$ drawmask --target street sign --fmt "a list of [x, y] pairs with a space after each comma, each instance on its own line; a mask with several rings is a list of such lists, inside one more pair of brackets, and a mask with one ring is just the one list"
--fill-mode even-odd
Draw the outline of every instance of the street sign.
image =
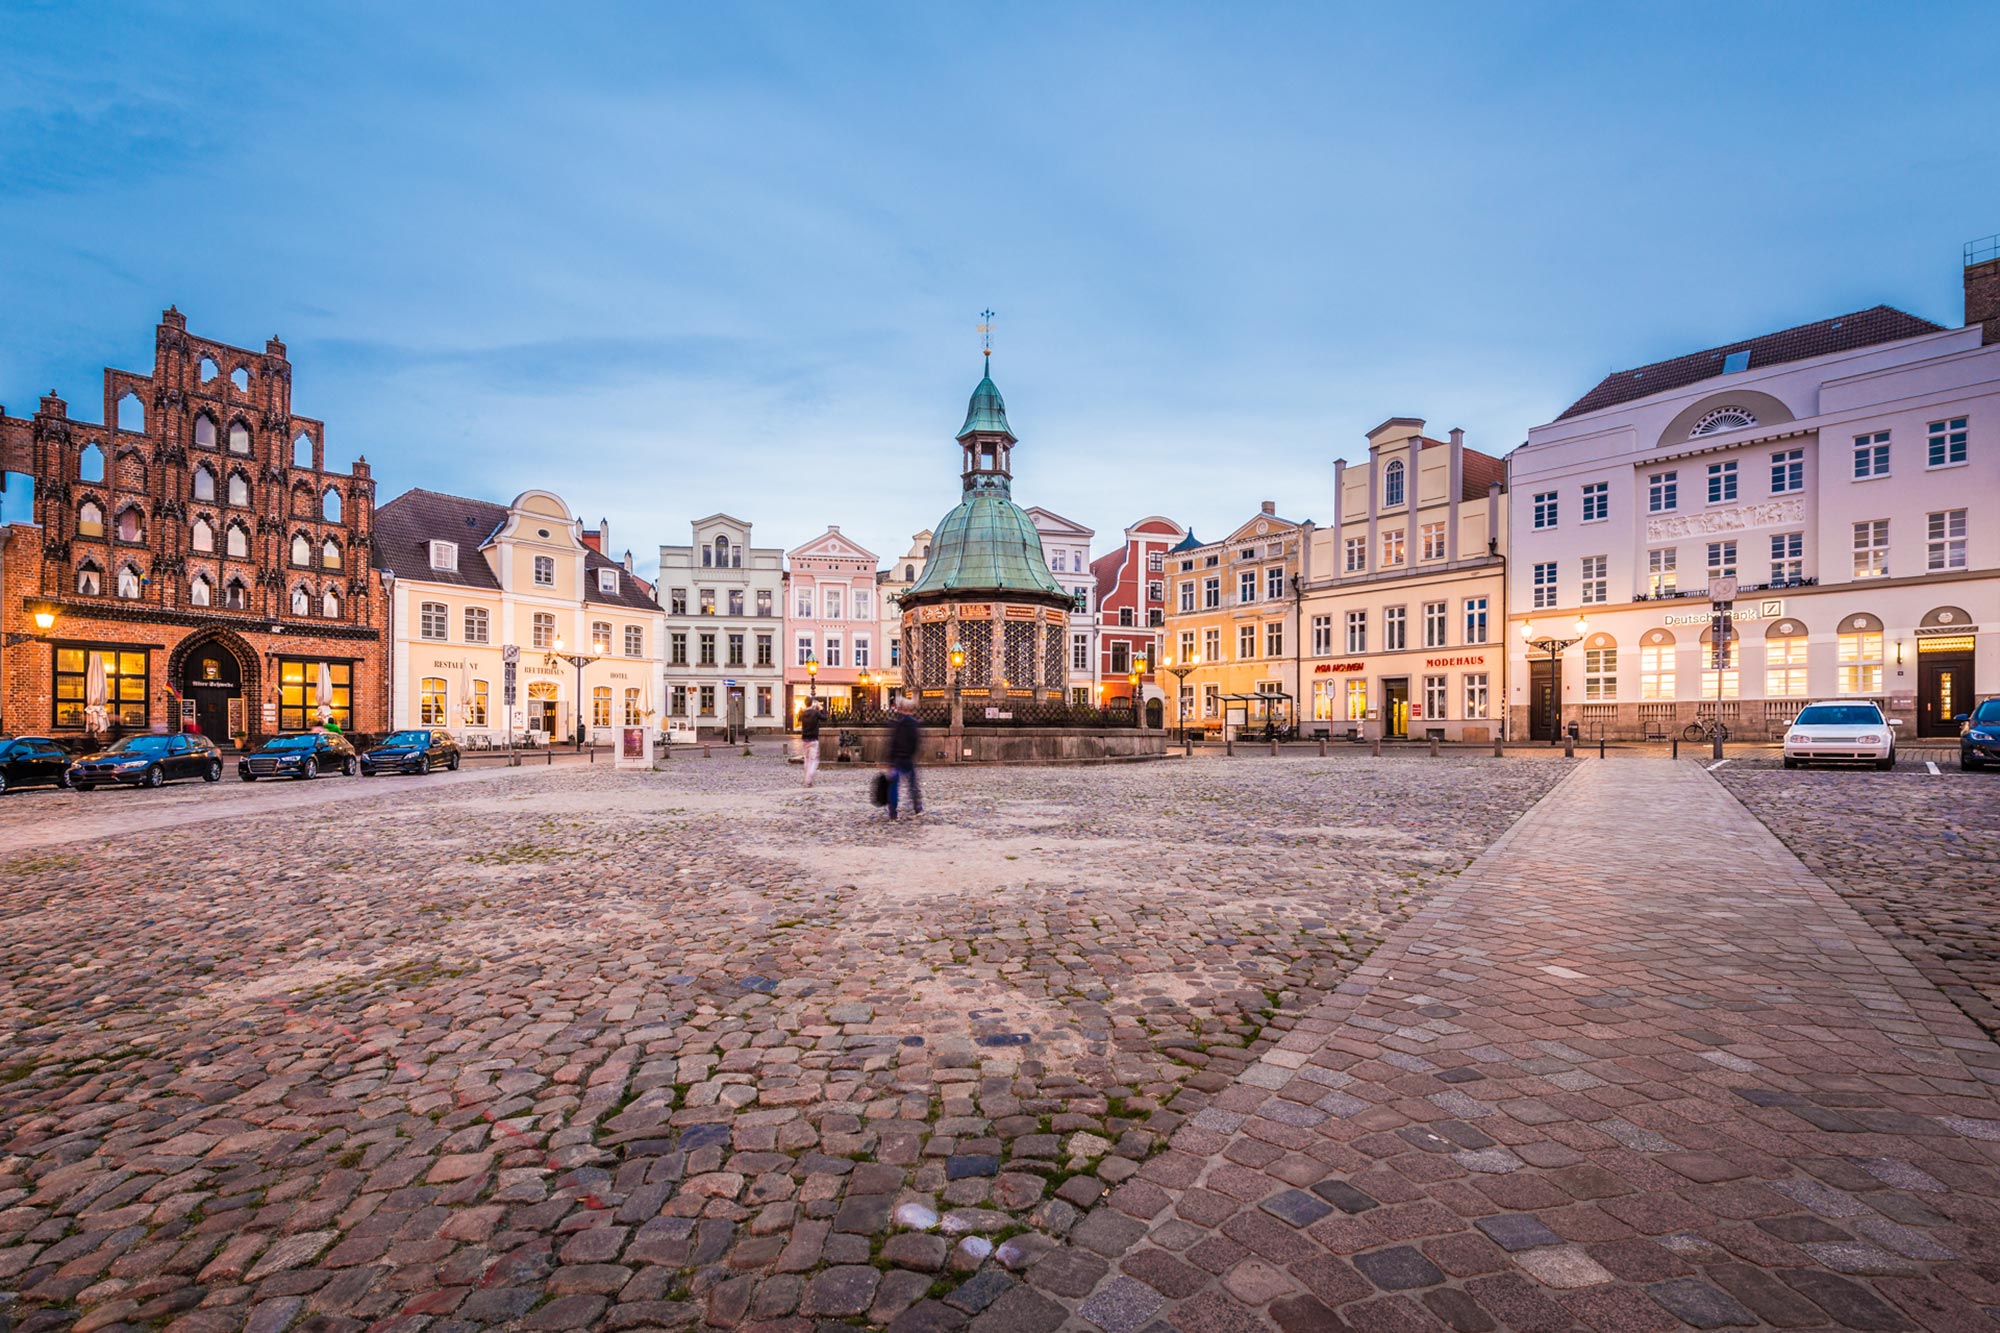
[[511, 644], [503, 646], [503, 662], [510, 667], [518, 662], [521, 650], [518, 645]]
[[[514, 660], [506, 660], [503, 664], [503, 704], [511, 709], [517, 702], [517, 666]], [[518, 650], [510, 647], [509, 651], [518, 652]]]
[[1733, 576], [1716, 576], [1709, 579], [1709, 598], [1712, 603], [1730, 603], [1735, 600], [1738, 588], [1738, 579]]

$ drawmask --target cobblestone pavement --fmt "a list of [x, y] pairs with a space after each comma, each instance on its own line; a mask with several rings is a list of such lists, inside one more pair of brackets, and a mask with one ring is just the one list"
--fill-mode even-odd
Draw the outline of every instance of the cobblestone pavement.
[[[0, 855], [0, 1312], [20, 1329], [314, 1330], [730, 1326], [792, 1328], [844, 1321], [927, 1328], [1032, 1318], [1051, 1307], [1025, 1279], [1068, 1292], [1138, 1224], [1101, 1201], [1117, 1186], [1127, 1211], [1188, 1108], [1269, 1075], [1259, 1057], [1561, 776], [1562, 764], [1485, 758], [926, 773], [930, 811], [892, 826], [867, 813], [863, 771], [830, 770], [810, 793], [777, 761], [716, 757], [650, 775], [573, 767], [444, 779], [214, 787], [8, 799], [13, 847]], [[55, 841], [63, 820], [82, 810], [135, 830]]]
[[1186, 1088], [1169, 1105], [1190, 1117], [1109, 1201], [1112, 1219], [1032, 1268], [1012, 1321], [981, 1316], [972, 1332], [1074, 1323], [1107, 1330], [1522, 1330], [1759, 1327], [1990, 1330], [2000, 1309], [2000, 1051], [1697, 766], [1640, 762], [1575, 764], [1561, 786], [1226, 1089]]
[[1729, 766], [1715, 775], [1790, 848], [1990, 1034], [2000, 1037], [2000, 782], [1992, 773], [1963, 773], [1941, 764], [1939, 776], [1917, 775], [1906, 760], [1895, 774], [1823, 769], [1784, 773]]

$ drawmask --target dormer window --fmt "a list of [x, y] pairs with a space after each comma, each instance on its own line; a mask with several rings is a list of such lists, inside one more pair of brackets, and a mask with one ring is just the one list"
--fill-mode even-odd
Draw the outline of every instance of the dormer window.
[[601, 593], [610, 594], [616, 594], [618, 590], [618, 571], [610, 568], [599, 568], [598, 573], [598, 588]]
[[429, 543], [429, 564], [432, 569], [448, 572], [456, 572], [458, 568], [458, 549], [456, 543], [436, 540]]

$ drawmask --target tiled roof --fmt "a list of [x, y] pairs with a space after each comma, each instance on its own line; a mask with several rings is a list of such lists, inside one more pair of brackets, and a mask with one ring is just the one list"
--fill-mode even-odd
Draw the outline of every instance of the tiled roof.
[[1461, 452], [1461, 501], [1484, 499], [1491, 483], [1499, 483], [1504, 491], [1506, 484], [1506, 460], [1466, 448]]
[[1731, 354], [1748, 353], [1747, 363], [1739, 369], [1754, 369], [1886, 343], [1941, 331], [1942, 326], [1883, 304], [1869, 309], [1610, 374], [1556, 418], [1562, 420], [1665, 391], [1683, 388], [1724, 373], [1724, 362]]
[[[500, 584], [478, 548], [507, 520], [508, 506], [415, 488], [376, 510], [377, 567], [408, 577], [499, 593]], [[586, 603], [624, 607], [633, 610], [658, 610], [657, 604], [647, 595], [644, 584], [619, 564], [594, 551], [586, 550]], [[456, 572], [430, 568], [428, 543], [433, 540], [455, 541], [460, 549]], [[618, 593], [604, 593], [598, 589], [596, 571], [606, 568], [619, 570]]]

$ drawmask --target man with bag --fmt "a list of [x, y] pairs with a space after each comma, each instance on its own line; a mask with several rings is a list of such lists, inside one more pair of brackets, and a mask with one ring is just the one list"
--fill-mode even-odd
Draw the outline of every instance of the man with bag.
[[905, 779], [908, 783], [912, 815], [920, 815], [923, 809], [916, 773], [916, 757], [921, 745], [921, 727], [916, 715], [914, 702], [907, 694], [897, 700], [891, 723], [887, 763], [884, 770], [888, 780], [887, 800], [888, 816], [892, 821], [897, 818], [901, 785]]
[[806, 788], [814, 787], [820, 757], [820, 732], [826, 716], [817, 699], [813, 699], [799, 715], [798, 722]]

